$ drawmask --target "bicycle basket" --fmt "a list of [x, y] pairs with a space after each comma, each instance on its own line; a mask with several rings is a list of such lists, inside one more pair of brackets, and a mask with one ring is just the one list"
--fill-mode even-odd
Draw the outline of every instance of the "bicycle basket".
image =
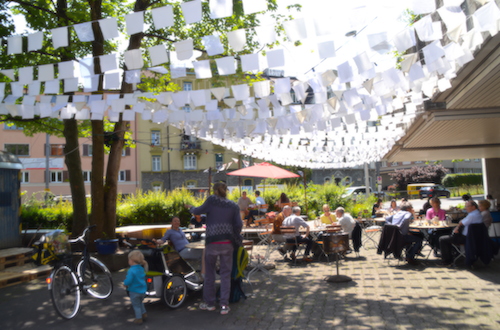
[[68, 240], [68, 236], [61, 230], [54, 230], [41, 237], [39, 241], [34, 244], [36, 250], [32, 257], [38, 265], [42, 265], [49, 264], [54, 262], [60, 260], [63, 256], [71, 254], [71, 248]]

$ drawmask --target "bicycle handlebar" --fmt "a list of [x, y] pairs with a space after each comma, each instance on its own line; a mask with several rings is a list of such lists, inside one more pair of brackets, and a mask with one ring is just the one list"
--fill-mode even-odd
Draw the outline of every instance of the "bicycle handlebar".
[[82, 235], [74, 239], [67, 240], [71, 243], [71, 244], [79, 242], [82, 242], [86, 244], [86, 240], [85, 239], [87, 235], [88, 232], [98, 226], [96, 225], [90, 225], [83, 231]]

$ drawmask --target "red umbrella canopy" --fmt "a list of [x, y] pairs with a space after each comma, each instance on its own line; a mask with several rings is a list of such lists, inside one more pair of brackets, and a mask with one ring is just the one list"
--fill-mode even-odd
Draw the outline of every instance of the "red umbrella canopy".
[[226, 174], [228, 175], [239, 176], [258, 177], [278, 179], [299, 177], [299, 175], [266, 162], [258, 164], [245, 168], [240, 169]]

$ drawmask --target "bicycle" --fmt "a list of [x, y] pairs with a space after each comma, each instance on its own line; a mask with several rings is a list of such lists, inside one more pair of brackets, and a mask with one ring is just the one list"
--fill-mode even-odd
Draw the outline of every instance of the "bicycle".
[[106, 266], [96, 258], [90, 256], [87, 246], [88, 232], [96, 226], [94, 225], [86, 228], [81, 236], [67, 241], [71, 244], [80, 243], [84, 245], [82, 258], [78, 262], [73, 268], [73, 254], [66, 254], [59, 257], [50, 276], [47, 279], [48, 288], [53, 305], [59, 315], [65, 319], [70, 319], [76, 316], [79, 311], [81, 294], [89, 294], [94, 297], [100, 299], [104, 299], [109, 297], [113, 290], [113, 284], [110, 272]]

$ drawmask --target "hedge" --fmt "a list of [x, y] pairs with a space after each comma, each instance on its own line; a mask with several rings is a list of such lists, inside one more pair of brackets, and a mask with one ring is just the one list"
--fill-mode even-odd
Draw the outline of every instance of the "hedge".
[[483, 181], [482, 174], [478, 173], [461, 173], [457, 174], [447, 174], [444, 178], [442, 182], [444, 186], [449, 187], [457, 187], [465, 185], [482, 185]]

